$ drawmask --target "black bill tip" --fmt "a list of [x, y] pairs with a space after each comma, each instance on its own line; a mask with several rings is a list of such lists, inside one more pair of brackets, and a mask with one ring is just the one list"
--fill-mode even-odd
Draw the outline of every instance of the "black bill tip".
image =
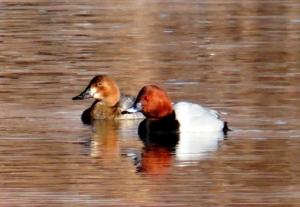
[[78, 95], [72, 98], [72, 100], [81, 100], [91, 98], [93, 97], [90, 95], [90, 87], [88, 86], [85, 90]]
[[81, 95], [77, 95], [79, 96], [72, 97], [72, 100], [83, 100], [85, 98]]
[[122, 111], [121, 114], [131, 114], [131, 113], [125, 110], [126, 111]]

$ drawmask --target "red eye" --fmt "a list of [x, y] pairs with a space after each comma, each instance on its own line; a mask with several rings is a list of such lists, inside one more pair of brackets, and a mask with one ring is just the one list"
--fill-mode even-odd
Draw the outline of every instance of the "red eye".
[[149, 99], [149, 97], [145, 95], [144, 98], [145, 101], [148, 101]]

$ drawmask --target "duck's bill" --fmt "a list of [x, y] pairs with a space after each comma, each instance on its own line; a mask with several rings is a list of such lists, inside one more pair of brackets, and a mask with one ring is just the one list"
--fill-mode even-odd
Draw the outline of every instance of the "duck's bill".
[[127, 114], [140, 112], [141, 110], [141, 105], [142, 104], [139, 103], [135, 104], [131, 107], [122, 112], [122, 114], [126, 114], [127, 112]]
[[125, 112], [130, 113], [135, 113], [140, 111], [136, 108], [132, 107], [126, 110], [125, 111]]
[[85, 99], [92, 98], [90, 91], [90, 88], [88, 88], [83, 91], [83, 92], [76, 96], [71, 99], [73, 100], [81, 100]]

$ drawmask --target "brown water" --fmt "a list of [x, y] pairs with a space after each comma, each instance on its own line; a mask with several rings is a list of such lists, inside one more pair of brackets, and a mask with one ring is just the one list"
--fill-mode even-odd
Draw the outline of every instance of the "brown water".
[[[300, 2], [296, 0], [250, 0], [246, 1], [160, 0], [147, 1], [143, 0], [78, 0], [74, 1], [24, 0], [20, 1], [0, 0], [0, 7], [0, 170], [0, 206], [217, 206], [300, 206], [300, 109]], [[228, 114], [223, 116], [234, 130], [228, 134], [227, 139], [201, 146], [197, 141], [193, 144], [196, 151], [182, 153], [179, 148], [183, 146], [180, 141], [175, 152], [162, 147], [145, 147], [137, 134], [138, 122], [123, 122], [118, 123], [104, 122], [95, 123], [93, 127], [84, 125], [80, 121], [81, 112], [91, 104], [91, 100], [75, 102], [70, 98], [78, 94], [95, 74], [109, 74], [116, 80], [122, 90], [134, 95], [143, 85], [153, 83], [165, 87], [174, 101], [185, 100], [203, 104]]]

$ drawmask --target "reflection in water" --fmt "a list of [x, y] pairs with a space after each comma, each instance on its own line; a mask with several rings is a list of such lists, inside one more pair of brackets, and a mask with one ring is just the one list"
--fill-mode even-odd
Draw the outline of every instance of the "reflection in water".
[[96, 159], [101, 159], [101, 165], [119, 165], [121, 161], [120, 156], [122, 153], [135, 159], [133, 163], [137, 168], [137, 172], [141, 172], [147, 174], [151, 174], [160, 175], [169, 173], [169, 171], [176, 163], [181, 166], [187, 166], [192, 165], [205, 158], [218, 149], [219, 143], [223, 139], [224, 135], [223, 132], [190, 133], [179, 132], [175, 131], [149, 131], [145, 130], [146, 125], [150, 123], [145, 119], [138, 125], [138, 135], [144, 146], [138, 148], [134, 148], [121, 146], [122, 139], [119, 133], [120, 128], [131, 127], [139, 123], [137, 121], [133, 122], [122, 120], [123, 121], [109, 120], [97, 120], [93, 122], [93, 131], [90, 144], [88, 148], [90, 156]]
[[180, 134], [180, 138], [179, 143], [176, 150], [176, 156], [177, 160], [184, 162], [185, 162], [185, 164], [191, 163], [199, 160], [204, 159], [212, 152], [216, 151], [218, 149], [220, 142], [224, 139], [224, 135], [223, 131], [216, 131], [214, 132], [207, 132], [197, 133], [181, 132]]
[[[144, 119], [139, 125], [138, 130], [138, 134], [144, 145], [142, 151], [140, 160], [137, 167], [139, 172], [150, 174], [159, 174], [159, 175], [167, 173], [172, 164], [173, 156], [175, 152], [176, 145], [178, 144], [179, 136], [178, 132], [170, 130], [171, 131], [165, 131], [149, 130], [148, 125], [153, 123], [147, 119]], [[157, 125], [154, 126], [158, 127]]]
[[[120, 121], [112, 120], [95, 120], [93, 123], [93, 132], [91, 138], [90, 144], [87, 148], [90, 150], [89, 155], [96, 159], [101, 159], [101, 165], [105, 165], [106, 160], [107, 161], [106, 165], [114, 166], [116, 165], [120, 165], [121, 159], [120, 154], [124, 155], [134, 158], [133, 163], [136, 167], [138, 172], [154, 173], [158, 173], [158, 171], [163, 171], [167, 166], [170, 167], [171, 165], [172, 154], [175, 152], [175, 148], [178, 142], [178, 134], [175, 133], [171, 134], [167, 133], [162, 135], [154, 136], [149, 136], [141, 135], [141, 139], [143, 142], [144, 146], [138, 145], [138, 148], [132, 148], [132, 144], [130, 147], [122, 146], [122, 139], [119, 133], [120, 128], [128, 127], [132, 127], [133, 124], [137, 125], [138, 121], [132, 122], [124, 120]], [[140, 140], [135, 139], [136, 143]], [[125, 139], [127, 139], [125, 134]]]
[[105, 160], [110, 160], [111, 162], [112, 158], [114, 158], [118, 159], [120, 154], [120, 150], [118, 133], [117, 129], [119, 123], [113, 120], [95, 120], [93, 123], [93, 133], [91, 139], [91, 149], [90, 156], [93, 157], [100, 157], [104, 159]]
[[[218, 149], [219, 143], [224, 137], [223, 131], [198, 133], [192, 132], [185, 132], [158, 130], [146, 130], [153, 121], [147, 120], [149, 119], [144, 119], [139, 125], [138, 130], [138, 134], [144, 145], [138, 167], [138, 171], [146, 173], [155, 174], [161, 174], [166, 173], [168, 168], [170, 168], [174, 159], [173, 154], [176, 158], [176, 162], [180, 164], [178, 165], [185, 166], [190, 165], [199, 161], [203, 159], [211, 153]], [[154, 125], [158, 127], [159, 123]]]
[[137, 164], [137, 172], [140, 172], [145, 173], [149, 175], [162, 175], [168, 173], [170, 168], [172, 164], [173, 158], [172, 151], [164, 146], [145, 146], [142, 150], [141, 157]]

